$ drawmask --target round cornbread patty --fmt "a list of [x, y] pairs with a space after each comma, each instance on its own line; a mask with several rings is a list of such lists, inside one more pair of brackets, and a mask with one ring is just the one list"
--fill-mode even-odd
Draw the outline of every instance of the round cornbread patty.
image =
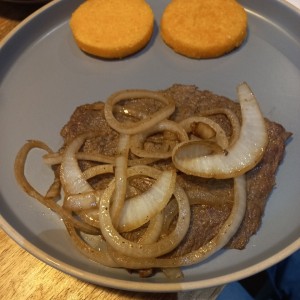
[[217, 57], [229, 52], [235, 48], [241, 45], [247, 34], [247, 15], [243, 7], [234, 0], [172, 0], [164, 11], [161, 21], [161, 35], [166, 44], [175, 51], [185, 56], [193, 58], [210, 58]]
[[88, 53], [93, 55], [111, 59], [116, 58], [122, 58], [131, 55], [144, 47], [149, 41], [152, 35], [154, 23], [154, 16], [151, 7], [143, 0], [88, 0], [79, 6], [73, 13], [70, 22], [71, 29], [75, 40], [80, 49]]

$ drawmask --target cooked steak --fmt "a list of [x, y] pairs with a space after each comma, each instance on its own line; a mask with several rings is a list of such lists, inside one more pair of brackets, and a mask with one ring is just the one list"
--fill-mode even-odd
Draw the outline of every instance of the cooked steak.
[[[178, 181], [192, 199], [201, 199], [200, 204], [192, 205], [192, 215], [190, 229], [184, 240], [169, 256], [177, 256], [191, 251], [208, 242], [216, 233], [219, 228], [229, 215], [232, 204], [232, 195], [233, 183], [231, 179], [223, 180], [205, 179], [178, 173]], [[238, 231], [227, 246], [238, 249], [243, 249], [251, 237], [260, 227], [267, 199], [275, 184], [276, 171], [283, 157], [286, 142], [291, 134], [278, 124], [265, 119], [267, 126], [269, 141], [264, 157], [256, 167], [247, 173], [247, 207], [245, 217]], [[109, 127], [105, 120], [102, 103], [83, 105], [77, 108], [66, 125], [62, 129], [61, 134], [66, 144], [79, 134], [89, 131], [100, 131], [99, 137], [87, 141], [82, 150], [88, 152], [97, 152], [112, 156], [115, 155], [118, 138], [118, 133]], [[212, 108], [231, 108], [241, 120], [240, 108], [239, 104], [225, 97], [216, 95], [209, 91], [199, 91], [196, 86], [176, 84], [166, 90], [160, 92], [173, 98], [176, 103], [176, 109], [170, 119], [179, 121]], [[128, 104], [129, 108], [142, 114], [155, 110], [159, 105], [153, 100], [150, 105], [143, 102], [133, 101]], [[210, 117], [219, 123], [230, 138], [231, 132], [231, 124], [224, 115], [220, 114]], [[171, 161], [153, 163], [160, 168], [166, 168], [171, 165]], [[124, 114], [116, 112], [117, 118], [124, 118]], [[125, 117], [134, 120], [134, 114]], [[90, 163], [83, 163], [84, 168]], [[157, 142], [153, 139], [152, 143]]]

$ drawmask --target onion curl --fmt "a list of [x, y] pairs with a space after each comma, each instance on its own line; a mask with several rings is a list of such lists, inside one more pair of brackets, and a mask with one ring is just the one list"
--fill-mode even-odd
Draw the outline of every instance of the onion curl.
[[[17, 181], [24, 191], [30, 196], [37, 200], [42, 204], [49, 208], [62, 218], [64, 220], [84, 232], [92, 234], [99, 234], [99, 230], [79, 220], [72, 216], [70, 212], [67, 211], [60, 206], [55, 202], [55, 198], [51, 198], [45, 197], [38, 192], [28, 181], [25, 175], [25, 165], [28, 155], [31, 150], [35, 148], [44, 150], [50, 153], [54, 152], [44, 143], [40, 141], [34, 140], [29, 140], [19, 151], [16, 157], [14, 167], [15, 176]], [[48, 192], [47, 194], [52, 194]]]
[[[107, 122], [112, 128], [121, 133], [128, 134], [135, 134], [141, 132], [150, 128], [156, 124], [164, 119], [169, 117], [173, 113], [175, 109], [175, 104], [174, 100], [168, 97], [158, 93], [152, 91], [146, 90], [123, 90], [125, 91], [120, 91], [110, 96], [105, 103], [104, 110], [105, 117]], [[113, 107], [118, 103], [123, 100], [130, 99], [139, 99], [142, 98], [146, 98], [153, 99], [157, 100], [165, 105], [163, 108], [137, 122], [124, 123], [117, 121], [113, 113]]]
[[237, 231], [244, 217], [246, 206], [246, 179], [245, 175], [242, 175], [234, 179], [234, 203], [230, 215], [224, 223], [218, 233], [211, 241], [195, 250], [184, 255], [172, 258], [140, 258], [127, 256], [116, 251], [111, 252], [113, 260], [121, 267], [133, 269], [150, 268], [170, 268], [187, 266], [199, 263], [207, 258], [225, 246]]
[[[103, 194], [100, 200], [99, 211], [100, 227], [101, 231], [107, 242], [112, 248], [123, 254], [137, 258], [156, 257], [168, 253], [176, 247], [184, 237], [188, 229], [190, 221], [190, 208], [186, 194], [183, 189], [176, 183], [174, 194], [178, 203], [179, 210], [178, 221], [176, 224], [175, 228], [170, 234], [156, 242], [151, 244], [144, 245], [127, 240], [120, 235], [113, 225], [110, 214], [110, 200], [114, 190], [115, 185], [114, 180], [112, 180]], [[128, 169], [128, 176], [136, 174], [130, 174], [132, 169]]]

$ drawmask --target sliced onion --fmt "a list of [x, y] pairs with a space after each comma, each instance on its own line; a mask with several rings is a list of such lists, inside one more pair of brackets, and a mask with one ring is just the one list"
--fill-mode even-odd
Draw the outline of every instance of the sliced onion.
[[43, 158], [44, 163], [50, 166], [52, 165], [56, 165], [61, 164], [62, 158], [62, 154], [60, 153], [48, 153], [44, 155]]
[[[104, 192], [100, 200], [99, 217], [101, 231], [107, 242], [113, 249], [125, 255], [128, 255], [136, 258], [139, 257], [156, 257], [167, 253], [177, 247], [177, 246], [184, 237], [189, 227], [190, 215], [190, 209], [187, 196], [183, 189], [176, 185], [174, 192], [174, 194], [178, 202], [179, 210], [178, 222], [177, 222], [174, 230], [167, 236], [154, 243], [145, 245], [129, 241], [122, 237], [113, 226], [110, 214], [110, 199], [114, 190], [114, 182], [112, 181]], [[128, 176], [129, 176], [132, 169], [129, 169]], [[139, 174], [135, 170], [134, 174]]]
[[38, 149], [46, 151], [48, 153], [53, 153], [53, 152], [50, 147], [43, 142], [42, 141], [34, 140], [28, 140], [22, 147], [19, 151], [16, 157], [14, 166], [14, 170], [16, 179], [19, 184], [28, 195], [32, 197], [37, 199], [37, 195], [43, 196], [39, 193], [32, 187], [28, 181], [25, 176], [25, 166], [28, 154], [33, 149]]
[[68, 210], [76, 212], [87, 209], [93, 208], [97, 206], [95, 194], [94, 190], [86, 192], [70, 195], [66, 195], [64, 201], [64, 208]]
[[[15, 176], [17, 181], [26, 193], [30, 196], [34, 198], [47, 207], [56, 213], [65, 221], [79, 229], [84, 232], [92, 234], [99, 234], [99, 230], [96, 228], [78, 220], [70, 214], [71, 213], [60, 206], [55, 202], [55, 198], [57, 195], [57, 180], [55, 176], [54, 182], [51, 186], [46, 195], [46, 197], [41, 194], [30, 184], [25, 175], [25, 166], [28, 154], [31, 150], [36, 148], [44, 150], [50, 153], [54, 153], [44, 142], [34, 140], [30, 140], [20, 149], [16, 157], [14, 166]], [[54, 193], [54, 197], [52, 199], [51, 195], [53, 196]]]
[[111, 212], [112, 217], [114, 225], [118, 225], [119, 220], [122, 208], [126, 197], [127, 183], [127, 165], [130, 141], [130, 136], [126, 134], [120, 134], [117, 152], [116, 161], [115, 159], [116, 164], [115, 171], [115, 185], [116, 185], [112, 203]]
[[[115, 165], [115, 157], [103, 155], [104, 154], [92, 153], [83, 152], [79, 152], [75, 155], [77, 160], [91, 161], [96, 162]], [[43, 156], [43, 159], [44, 163], [50, 166], [54, 165], [58, 165], [61, 164], [63, 156], [61, 153], [48, 153]], [[144, 158], [134, 158], [129, 160], [128, 162], [128, 166], [141, 165], [145, 165], [150, 164], [160, 159], [156, 158], [146, 158], [142, 157]]]
[[232, 131], [230, 139], [230, 145], [233, 145], [237, 140], [239, 136], [240, 132], [240, 123], [238, 118], [236, 114], [231, 110], [227, 108], [222, 107], [220, 108], [213, 108], [208, 110], [202, 111], [201, 110], [201, 115], [204, 116], [209, 116], [214, 115], [221, 114], [225, 115], [230, 122], [231, 123]]
[[[214, 131], [217, 144], [223, 149], [227, 149], [228, 147], [228, 140], [224, 130], [223, 130], [219, 124], [208, 118], [199, 116], [193, 116], [195, 117], [190, 117], [180, 122], [180, 124], [187, 133], [190, 133], [192, 130], [192, 124], [203, 124], [207, 125]], [[207, 139], [204, 136], [203, 139]]]
[[[88, 209], [95, 208], [97, 205], [97, 197], [95, 196], [95, 192], [93, 188], [92, 190], [75, 194], [69, 194], [65, 196], [64, 203], [64, 208], [72, 211], [77, 212]], [[82, 173], [82, 178], [86, 180], [96, 176], [109, 173], [113, 173], [113, 165], [109, 165], [105, 164], [106, 165], [98, 165], [87, 169], [83, 172]], [[102, 193], [98, 189], [97, 194]]]
[[[124, 90], [111, 95], [105, 103], [104, 112], [106, 120], [111, 127], [117, 131], [121, 133], [128, 134], [135, 134], [141, 132], [150, 128], [156, 124], [164, 119], [169, 117], [173, 113], [175, 109], [175, 105], [174, 100], [170, 98], [161, 94], [152, 91], [144, 90]], [[148, 98], [157, 100], [161, 102], [165, 105], [163, 108], [152, 114], [137, 122], [129, 122], [123, 123], [118, 121], [115, 117], [113, 113], [114, 109], [113, 107], [118, 103], [123, 100], [130, 99], [138, 99], [141, 98]]]
[[45, 196], [45, 198], [53, 199], [57, 199], [61, 194], [61, 183], [59, 178], [57, 174], [58, 173], [55, 173], [55, 177], [53, 182], [50, 186]]
[[180, 142], [188, 141], [188, 136], [181, 126], [177, 123], [173, 121], [168, 120], [164, 120], [149, 129], [142, 132], [133, 136], [132, 137], [131, 145], [130, 149], [132, 153], [139, 157], [156, 158], [162, 159], [171, 157], [172, 153], [172, 149], [168, 151], [164, 152], [156, 151], [157, 152], [152, 151], [150, 152], [143, 149], [143, 144], [147, 138], [149, 136], [159, 132], [166, 131], [170, 131], [176, 134], [177, 137]]
[[[65, 225], [73, 242], [82, 254], [92, 260], [105, 266], [112, 267], [118, 267], [118, 266], [111, 258], [106, 247], [104, 246], [101, 250], [98, 246], [97, 249], [95, 248], [86, 243], [73, 226], [67, 223], [65, 223]], [[101, 236], [99, 236], [99, 239], [101, 239]]]
[[126, 108], [121, 105], [114, 105], [113, 109], [113, 113], [119, 113], [124, 115], [129, 116], [138, 120], [140, 120], [146, 118], [146, 114], [138, 109], [138, 108], [133, 107], [135, 108], [129, 107], [131, 108], [126, 107]]
[[242, 117], [242, 124], [239, 139], [224, 153], [219, 153], [211, 155], [202, 155], [202, 152], [197, 155], [198, 145], [194, 143], [194, 148], [186, 147], [187, 143], [182, 143], [176, 146], [173, 151], [173, 162], [176, 167], [183, 172], [192, 175], [208, 178], [230, 178], [243, 174], [255, 166], [261, 160], [268, 142], [267, 132], [264, 119], [256, 99], [247, 84], [245, 83], [238, 86], [238, 94], [241, 107]]
[[89, 183], [85, 179], [79, 166], [76, 158], [76, 154], [87, 138], [91, 138], [96, 136], [95, 133], [87, 133], [76, 137], [66, 148], [63, 154], [63, 158], [61, 163], [60, 172], [60, 177], [65, 194], [68, 195], [89, 192], [94, 190]]
[[150, 268], [171, 268], [196, 264], [206, 259], [210, 256], [215, 253], [226, 245], [237, 231], [244, 217], [246, 206], [246, 201], [247, 197], [246, 190], [246, 179], [245, 175], [242, 175], [234, 179], [234, 203], [230, 215], [224, 223], [216, 236], [206, 244], [195, 250], [184, 255], [172, 258], [133, 258], [116, 251], [111, 253], [113, 260], [121, 267], [133, 269]]
[[84, 171], [83, 171], [82, 175], [85, 180], [87, 180], [99, 175], [110, 173], [113, 173], [114, 169], [114, 166], [110, 164], [105, 164], [101, 165], [97, 165], [89, 168]]
[[124, 232], [131, 231], [147, 223], [149, 220], [163, 209], [170, 199], [173, 193], [175, 185], [176, 177], [175, 171], [164, 171], [149, 189], [145, 192], [137, 196], [127, 200], [124, 204], [121, 217], [119, 221], [118, 227], [120, 232]]
[[[103, 163], [109, 163], [113, 164], [115, 159], [114, 157], [105, 155], [98, 153], [79, 152], [75, 154], [76, 159], [79, 160], [91, 161]], [[43, 156], [43, 158], [44, 162], [48, 165], [54, 165], [61, 164], [63, 157], [64, 156], [60, 153], [51, 153]]]
[[143, 244], [150, 244], [157, 241], [160, 236], [163, 225], [164, 220], [164, 216], [163, 212], [160, 212], [149, 221], [149, 224], [145, 232], [141, 237], [138, 242], [138, 243]]
[[95, 227], [100, 229], [99, 222], [99, 209], [97, 206], [96, 208], [92, 208], [84, 210], [75, 213], [80, 217], [80, 218], [82, 221]]

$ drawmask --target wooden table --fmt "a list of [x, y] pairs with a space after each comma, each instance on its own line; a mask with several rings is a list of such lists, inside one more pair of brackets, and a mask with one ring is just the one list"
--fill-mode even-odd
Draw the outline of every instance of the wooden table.
[[[8, 299], [12, 300], [19, 299], [46, 299], [81, 299], [99, 299], [108, 300], [123, 299], [138, 300], [136, 299], [158, 300], [162, 299], [169, 300], [173, 300], [178, 299], [176, 293], [168, 294], [153, 294], [122, 291], [101, 287], [84, 282], [63, 273], [43, 263], [24, 250], [11, 239], [0, 228], [0, 299]], [[42, 5], [24, 5], [0, 2], [0, 41], [17, 25], [30, 14]]]

